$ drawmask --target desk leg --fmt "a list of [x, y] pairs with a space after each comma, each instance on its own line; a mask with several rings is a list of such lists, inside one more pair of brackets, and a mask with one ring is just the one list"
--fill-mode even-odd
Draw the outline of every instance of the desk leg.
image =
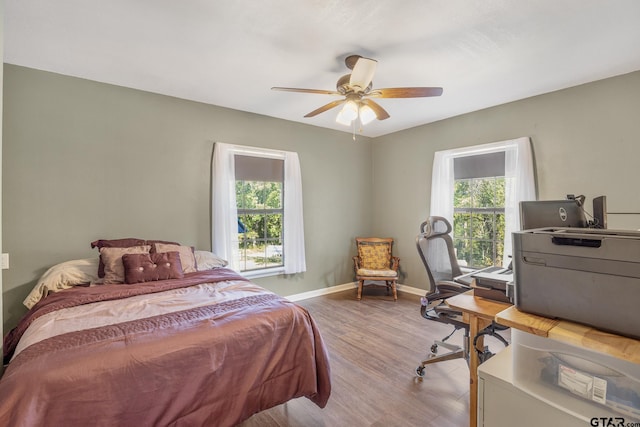
[[[478, 354], [473, 346], [473, 339], [479, 332], [491, 323], [490, 321], [471, 314], [468, 319], [470, 328], [469, 349], [470, 391], [470, 427], [477, 427], [477, 407], [478, 403], [477, 399], [478, 391], [477, 385], [478, 379], [478, 373], [477, 371], [479, 364]], [[483, 337], [480, 337], [477, 342], [477, 348], [482, 349], [484, 345]]]

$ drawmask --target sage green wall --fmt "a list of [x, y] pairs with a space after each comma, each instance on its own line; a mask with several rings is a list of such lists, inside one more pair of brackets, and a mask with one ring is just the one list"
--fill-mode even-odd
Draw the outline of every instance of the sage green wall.
[[[1, 175], [2, 161], [2, 132], [0, 132], [0, 253], [2, 253], [3, 244], [2, 246], [2, 184]], [[4, 36], [3, 38], [4, 22], [4, 0], [0, 0], [0, 58], [3, 58]], [[3, 68], [0, 66], [0, 129], [2, 129], [2, 116], [1, 112], [2, 110], [3, 88]], [[0, 313], [3, 313], [3, 302], [1, 297], [0, 300]], [[3, 288], [2, 274], [0, 274], [0, 290], [4, 289]], [[0, 334], [4, 335], [4, 330], [0, 328]], [[3, 372], [0, 368], [0, 374]], [[2, 344], [0, 344], [0, 348], [2, 348]]]
[[[640, 197], [635, 187], [640, 178], [640, 71], [591, 83], [483, 110], [377, 138], [372, 143], [374, 170], [374, 201], [373, 234], [394, 237], [396, 241], [396, 253], [401, 259], [402, 283], [426, 289], [427, 279], [415, 248], [415, 239], [421, 223], [429, 214], [431, 178], [434, 151], [511, 139], [524, 136], [531, 138], [534, 153], [539, 199], [564, 198], [566, 194], [584, 194], [587, 198], [586, 208], [590, 211], [592, 197], [607, 194], [608, 210], [618, 212], [640, 212]], [[609, 228], [640, 228], [640, 215], [609, 215]]]
[[349, 134], [96, 82], [5, 64], [4, 96], [3, 201], [4, 251], [10, 253], [10, 269], [4, 271], [4, 327], [11, 327], [25, 311], [21, 303], [40, 275], [50, 266], [65, 260], [97, 256], [88, 244], [95, 239], [134, 236], [145, 238], [173, 240], [205, 250], [210, 249], [210, 167], [214, 141], [294, 151], [299, 154], [303, 180], [307, 269], [304, 274], [256, 279], [258, 283], [282, 295], [289, 295], [328, 287], [352, 281], [353, 238], [371, 230], [369, 203], [371, 192], [371, 142], [364, 137], [354, 144]]
[[[131, 236], [175, 240], [204, 249], [210, 249], [210, 163], [214, 141], [298, 151], [303, 173], [307, 269], [305, 274], [256, 279], [260, 284], [284, 296], [352, 282], [353, 238], [357, 235], [393, 236], [396, 240], [395, 254], [401, 257], [402, 283], [426, 289], [426, 278], [413, 244], [420, 223], [428, 216], [433, 155], [434, 151], [528, 136], [532, 138], [540, 199], [561, 198], [567, 193], [584, 194], [589, 198], [606, 193], [610, 211], [640, 212], [640, 199], [632, 186], [639, 179], [640, 129], [640, 71], [495, 107], [369, 140], [353, 143], [349, 134], [140, 91], [4, 64], [4, 118], [2, 160], [2, 247], [11, 257], [10, 269], [3, 271], [5, 331], [25, 310], [20, 303], [46, 268], [64, 260], [95, 256], [88, 243], [97, 238]], [[609, 216], [611, 227], [640, 229], [640, 216]]]

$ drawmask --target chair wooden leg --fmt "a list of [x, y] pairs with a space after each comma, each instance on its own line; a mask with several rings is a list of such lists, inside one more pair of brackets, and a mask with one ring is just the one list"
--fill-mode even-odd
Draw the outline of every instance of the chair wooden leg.
[[364, 280], [359, 280], [358, 283], [357, 295], [357, 299], [358, 301], [361, 300], [363, 287]]
[[395, 280], [391, 282], [392, 284], [392, 289], [394, 301], [397, 301], [397, 295], [396, 282]]

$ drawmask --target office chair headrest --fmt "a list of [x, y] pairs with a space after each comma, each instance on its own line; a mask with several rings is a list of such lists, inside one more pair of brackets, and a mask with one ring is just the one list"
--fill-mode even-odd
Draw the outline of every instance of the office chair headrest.
[[[446, 218], [439, 216], [430, 216], [427, 220], [421, 224], [422, 233], [429, 237], [432, 237], [450, 234], [452, 230], [452, 226]], [[444, 230], [441, 229], [444, 227]]]

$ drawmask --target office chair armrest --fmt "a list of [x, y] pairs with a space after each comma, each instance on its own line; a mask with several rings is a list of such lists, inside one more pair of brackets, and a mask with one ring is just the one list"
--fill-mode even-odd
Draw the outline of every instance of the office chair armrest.
[[450, 281], [441, 281], [437, 283], [437, 287], [440, 292], [451, 292], [462, 293], [467, 291], [471, 289], [471, 287], [456, 282]]
[[391, 269], [395, 271], [398, 271], [399, 266], [400, 258], [395, 256], [392, 256], [391, 259]]

